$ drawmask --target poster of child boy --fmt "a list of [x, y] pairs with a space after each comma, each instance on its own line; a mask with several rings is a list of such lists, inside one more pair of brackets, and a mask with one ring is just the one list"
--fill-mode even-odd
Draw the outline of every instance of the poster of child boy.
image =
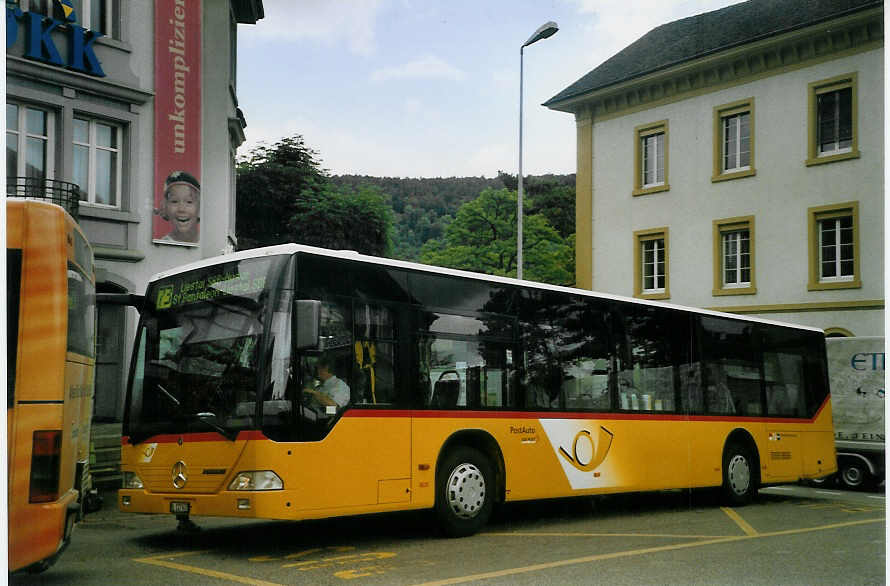
[[164, 185], [164, 196], [160, 206], [156, 213], [170, 224], [170, 232], [157, 241], [171, 243], [198, 243], [199, 239], [200, 203], [200, 183], [194, 176], [184, 171], [175, 171], [168, 176]]

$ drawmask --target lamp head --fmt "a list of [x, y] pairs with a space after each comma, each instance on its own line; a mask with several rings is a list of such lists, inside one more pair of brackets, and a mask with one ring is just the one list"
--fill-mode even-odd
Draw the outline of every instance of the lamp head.
[[558, 31], [558, 27], [556, 23], [552, 21], [549, 21], [538, 28], [535, 32], [521, 47], [524, 47], [534, 43], [542, 39], [548, 38]]

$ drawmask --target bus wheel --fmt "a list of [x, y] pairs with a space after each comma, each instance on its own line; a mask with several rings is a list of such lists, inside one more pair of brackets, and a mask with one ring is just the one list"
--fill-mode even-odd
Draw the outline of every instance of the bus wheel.
[[741, 443], [732, 443], [725, 449], [723, 459], [723, 490], [724, 496], [731, 505], [746, 505], [752, 499], [756, 489], [757, 480], [755, 463], [751, 455], [750, 449]]
[[461, 537], [474, 534], [486, 524], [492, 512], [494, 491], [494, 476], [488, 459], [477, 450], [466, 446], [460, 446], [448, 453], [442, 462], [437, 477], [437, 490], [435, 510], [444, 533], [451, 537]]

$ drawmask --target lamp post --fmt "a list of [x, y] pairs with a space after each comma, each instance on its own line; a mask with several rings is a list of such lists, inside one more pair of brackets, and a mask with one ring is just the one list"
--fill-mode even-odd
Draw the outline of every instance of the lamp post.
[[523, 52], [525, 47], [543, 39], [550, 37], [558, 31], [558, 27], [555, 22], [549, 21], [537, 29], [534, 33], [520, 48], [520, 85], [519, 108], [519, 150], [518, 173], [517, 208], [517, 279], [523, 279], [523, 178], [522, 165], [523, 123]]

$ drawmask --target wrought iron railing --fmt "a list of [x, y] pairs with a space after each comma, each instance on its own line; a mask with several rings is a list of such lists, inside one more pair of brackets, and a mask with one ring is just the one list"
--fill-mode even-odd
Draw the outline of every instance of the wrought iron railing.
[[29, 177], [7, 177], [7, 197], [15, 197], [48, 201], [61, 206], [76, 219], [78, 215], [81, 192], [78, 185], [70, 182], [48, 179]]

